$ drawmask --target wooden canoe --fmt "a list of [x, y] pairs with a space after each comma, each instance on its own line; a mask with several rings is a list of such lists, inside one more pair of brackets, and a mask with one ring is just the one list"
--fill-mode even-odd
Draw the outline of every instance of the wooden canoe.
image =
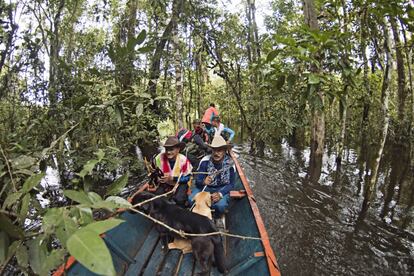
[[[200, 271], [198, 266], [195, 262], [192, 253], [182, 254], [180, 250], [171, 250], [164, 255], [161, 245], [158, 232], [154, 229], [154, 223], [139, 214], [132, 214], [128, 212], [124, 212], [119, 215], [125, 222], [105, 233], [102, 237], [110, 250], [117, 275], [163, 275], [196, 275]], [[261, 240], [252, 240], [227, 237], [225, 241], [226, 258], [228, 270], [228, 275], [266, 275], [279, 276], [280, 272], [276, 259], [270, 244], [268, 236], [253, 195], [252, 191], [235, 155], [231, 153], [235, 164], [237, 173], [235, 189], [231, 194], [232, 198], [226, 216], [226, 225], [229, 233], [246, 236], [261, 237]], [[53, 276], [70, 275], [96, 275], [77, 262], [71, 257], [65, 266], [60, 267]], [[220, 275], [216, 268], [212, 267], [209, 275]]]

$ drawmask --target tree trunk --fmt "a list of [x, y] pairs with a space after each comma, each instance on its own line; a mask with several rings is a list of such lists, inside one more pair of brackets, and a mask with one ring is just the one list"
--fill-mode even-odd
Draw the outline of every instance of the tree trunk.
[[[250, 93], [251, 103], [249, 106], [249, 110], [250, 114], [254, 114], [258, 117], [253, 118], [254, 121], [258, 122], [262, 121], [263, 112], [266, 107], [264, 105], [261, 101], [260, 90], [256, 90], [260, 81], [260, 71], [253, 69], [254, 65], [257, 64], [260, 59], [260, 47], [259, 42], [257, 25], [255, 17], [256, 8], [255, 7], [255, 0], [247, 0], [247, 9], [246, 13], [248, 20], [248, 38], [247, 49], [250, 71], [252, 72], [250, 76]], [[260, 123], [252, 124], [251, 141], [251, 147], [250, 152], [260, 156], [264, 156], [264, 150], [265, 144], [262, 138], [256, 134], [261, 133], [261, 127], [262, 127]]]
[[198, 118], [202, 119], [203, 113], [203, 109], [202, 105], [203, 101], [203, 93], [205, 89], [206, 79], [206, 75], [203, 62], [202, 56], [204, 49], [202, 43], [200, 43], [198, 38], [197, 37], [195, 41], [197, 52], [196, 50], [195, 57], [196, 72], [197, 80], [197, 108]]
[[[5, 47], [5, 49], [1, 51], [0, 56], [0, 74], [5, 63], [13, 48], [13, 40], [18, 27], [14, 22], [12, 5], [11, 4], [7, 6], [7, 9], [9, 21], [8, 25], [11, 27], [9, 32], [8, 30], [7, 35], [7, 41]], [[2, 95], [0, 91], [0, 99]]]
[[340, 108], [340, 115], [341, 127], [339, 140], [338, 144], [337, 157], [336, 159], [337, 169], [340, 170], [341, 163], [342, 161], [342, 157], [344, 149], [344, 144], [346, 131], [347, 111], [347, 94], [348, 86], [349, 85], [345, 84], [344, 91], [344, 98], [343, 103], [339, 102]]
[[179, 38], [177, 32], [177, 30], [174, 30], [174, 35], [173, 39], [174, 47], [174, 62], [175, 74], [176, 96], [176, 114], [178, 129], [180, 129], [184, 127], [183, 113], [183, 86], [182, 67], [181, 62], [182, 58], [179, 47]]
[[413, 51], [412, 47], [409, 46], [410, 41], [408, 40], [407, 39], [406, 33], [403, 25], [402, 24], [402, 28], [404, 40], [404, 48], [406, 51], [407, 68], [408, 74], [408, 81], [409, 93], [411, 97], [410, 117], [409, 121], [410, 131], [410, 151], [411, 169], [411, 173], [413, 173], [414, 175], [414, 90], [412, 66], [413, 56], [412, 51]]
[[[321, 172], [323, 153], [324, 149], [325, 135], [325, 118], [324, 109], [312, 107], [311, 134], [311, 151], [310, 156], [309, 171], [308, 176], [311, 182], [315, 182], [319, 180]], [[308, 25], [311, 30], [318, 31], [319, 27], [313, 0], [304, 0], [303, 3], [304, 14], [305, 24]], [[323, 93], [321, 89], [316, 88], [316, 92], [323, 106], [324, 101], [324, 97]], [[319, 69], [313, 64], [309, 70], [314, 73], [319, 73]], [[316, 59], [321, 61], [321, 57], [319, 53], [316, 54]]]
[[[343, 91], [342, 97], [339, 102], [340, 117], [341, 125], [339, 140], [338, 145], [336, 162], [337, 166], [337, 171], [340, 171], [344, 146], [346, 130], [347, 114], [347, 107], [349, 79], [349, 75], [342, 74], [342, 81], [344, 86]], [[347, 23], [348, 25], [348, 13], [346, 8], [346, 4], [344, 0], [342, 0], [343, 18], [344, 18], [343, 23], [343, 33], [348, 33]], [[345, 48], [342, 60], [344, 65], [350, 67], [349, 56], [348, 50]]]
[[158, 79], [160, 75], [160, 68], [161, 60], [165, 45], [170, 40], [174, 30], [176, 29], [177, 22], [182, 10], [184, 0], [174, 0], [172, 6], [172, 13], [171, 18], [169, 22], [165, 28], [163, 33], [156, 46], [151, 62], [149, 73], [149, 79], [147, 87], [147, 91], [151, 96], [154, 100], [152, 107], [153, 111], [158, 112], [158, 101], [154, 99], [158, 96], [157, 95], [156, 90]]
[[399, 125], [403, 126], [405, 119], [405, 105], [407, 93], [405, 70], [404, 60], [401, 41], [400, 40], [400, 35], [396, 20], [394, 17], [390, 17], [390, 21], [394, 39], [395, 50], [396, 56], [396, 61], [398, 81], [398, 111]]
[[65, 2], [64, 0], [60, 0], [58, 9], [56, 13], [53, 18], [53, 26], [51, 30], [50, 47], [49, 54], [50, 52], [49, 61], [49, 88], [48, 86], [50, 110], [52, 110], [53, 115], [55, 110], [58, 98], [57, 91], [58, 93], [58, 83], [60, 79], [59, 72], [58, 73], [59, 67], [59, 60], [60, 42], [59, 31], [62, 14]]
[[381, 94], [381, 98], [382, 106], [381, 105], [382, 114], [384, 115], [382, 123], [382, 127], [380, 140], [379, 147], [376, 153], [371, 172], [370, 179], [366, 192], [365, 198], [367, 202], [368, 207], [376, 188], [378, 170], [382, 155], [388, 132], [389, 122], [389, 102], [390, 88], [391, 78], [392, 72], [391, 72], [393, 60], [392, 61], [391, 45], [391, 41], [389, 33], [388, 25], [385, 18], [384, 20], [383, 28], [384, 38], [384, 47], [383, 47], [386, 58], [385, 65], [385, 69], [383, 78]]
[[[232, 81], [225, 67], [225, 64], [221, 56], [219, 49], [215, 48], [214, 51], [210, 48], [207, 40], [205, 40], [205, 45], [207, 50], [211, 57], [215, 60], [219, 67], [220, 72], [217, 74], [226, 81], [229, 86], [230, 90], [235, 97], [237, 105], [238, 105], [241, 116], [250, 136], [254, 138], [252, 128], [248, 122], [246, 112], [242, 104], [241, 91], [241, 78], [239, 73], [237, 73], [237, 81]], [[240, 65], [236, 64], [238, 72], [240, 70]], [[216, 40], [212, 45], [218, 45]]]

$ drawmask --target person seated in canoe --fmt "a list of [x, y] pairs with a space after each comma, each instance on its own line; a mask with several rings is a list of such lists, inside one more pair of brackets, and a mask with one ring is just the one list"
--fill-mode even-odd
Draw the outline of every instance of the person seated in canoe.
[[[193, 136], [194, 136], [198, 135], [202, 141], [206, 144], [208, 141], [208, 135], [205, 130], [203, 126], [202, 122], [200, 119], [196, 119], [192, 121], [193, 128], [192, 133], [193, 131]], [[198, 138], [197, 139], [198, 141]]]
[[235, 132], [231, 129], [225, 126], [221, 121], [219, 116], [214, 116], [212, 120], [212, 125], [215, 129], [215, 135], [220, 135], [229, 143], [231, 142], [234, 136]]
[[164, 145], [165, 151], [159, 154], [155, 157], [155, 165], [162, 171], [163, 175], [158, 178], [160, 184], [155, 193], [160, 194], [164, 193], [172, 189], [180, 176], [179, 185], [173, 197], [176, 204], [182, 207], [186, 207], [187, 199], [188, 182], [190, 179], [192, 170], [192, 166], [188, 158], [179, 152], [185, 147], [185, 143], [178, 140], [175, 136], [170, 136], [166, 141]]
[[192, 187], [192, 191], [189, 198], [190, 204], [193, 204], [193, 199], [198, 192], [205, 191], [211, 193], [212, 207], [214, 210], [214, 218], [220, 218], [228, 206], [230, 197], [230, 191], [234, 189], [235, 181], [235, 171], [231, 157], [226, 153], [231, 147], [231, 145], [227, 144], [223, 137], [219, 136], [215, 136], [210, 146], [212, 150], [212, 154], [204, 157], [201, 161], [195, 176], [195, 186]]
[[177, 135], [176, 135], [180, 142], [184, 142], [186, 144], [185, 148], [182, 152], [190, 161], [193, 167], [193, 168], [197, 168], [202, 157], [204, 157], [209, 151], [211, 154], [211, 151], [207, 144], [203, 140], [200, 135], [189, 130], [184, 128], [183, 128], [178, 131]]

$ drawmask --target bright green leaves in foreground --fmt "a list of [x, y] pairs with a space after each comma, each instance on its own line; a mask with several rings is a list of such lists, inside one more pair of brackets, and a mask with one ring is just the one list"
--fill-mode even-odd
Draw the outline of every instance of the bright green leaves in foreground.
[[58, 249], [54, 250], [49, 253], [47, 249], [46, 242], [40, 237], [35, 238], [35, 239], [28, 242], [29, 251], [28, 252], [29, 258], [29, 262], [32, 269], [36, 274], [43, 275], [48, 275], [49, 271], [55, 268], [63, 262], [65, 253], [64, 249]]
[[108, 219], [108, 220], [96, 222], [78, 230], [71, 236], [67, 242], [67, 247], [71, 255], [84, 266], [95, 273], [106, 275], [116, 275], [115, 271], [110, 253], [103, 240], [98, 234], [105, 232], [125, 221], [117, 219]]
[[107, 193], [105, 194], [109, 195], [112, 195], [119, 194], [123, 188], [127, 185], [128, 177], [128, 173], [125, 174], [116, 180], [114, 182], [108, 189]]

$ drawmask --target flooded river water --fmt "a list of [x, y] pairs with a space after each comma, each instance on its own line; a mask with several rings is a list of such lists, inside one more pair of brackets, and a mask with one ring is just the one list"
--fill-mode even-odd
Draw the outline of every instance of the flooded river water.
[[359, 166], [356, 153], [350, 149], [345, 156], [341, 175], [335, 172], [335, 157], [326, 155], [324, 158], [321, 177], [319, 183], [311, 183], [306, 180], [309, 150], [300, 151], [290, 147], [286, 143], [267, 151], [265, 157], [254, 157], [249, 154], [247, 146], [239, 146], [234, 149], [240, 156], [239, 160], [252, 187], [269, 235], [283, 275], [414, 275], [414, 253], [413, 194], [414, 186], [412, 177], [404, 170], [404, 175], [395, 173], [402, 170], [400, 162], [393, 163], [389, 160], [382, 162], [376, 193], [369, 208], [365, 211], [362, 207], [364, 199], [364, 171]]

